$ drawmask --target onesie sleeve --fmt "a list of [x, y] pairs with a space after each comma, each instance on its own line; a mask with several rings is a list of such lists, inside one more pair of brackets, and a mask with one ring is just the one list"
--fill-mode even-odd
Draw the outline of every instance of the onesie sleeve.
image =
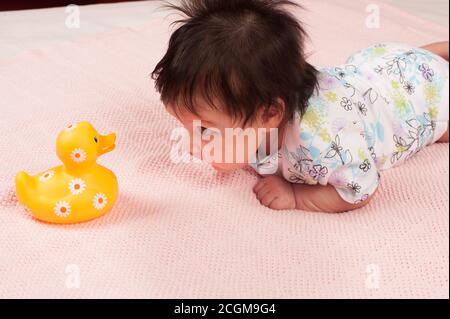
[[335, 135], [328, 149], [323, 154], [322, 162], [326, 165], [328, 172], [325, 181], [320, 181], [321, 184], [331, 184], [336, 190], [343, 200], [350, 203], [356, 204], [367, 200], [376, 190], [379, 184], [380, 176], [375, 161], [376, 156], [373, 151], [369, 148], [363, 135], [358, 130], [350, 131], [344, 130]]

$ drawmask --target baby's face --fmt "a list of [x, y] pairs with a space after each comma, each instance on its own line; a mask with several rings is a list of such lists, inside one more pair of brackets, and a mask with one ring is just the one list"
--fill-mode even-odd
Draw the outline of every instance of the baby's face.
[[[165, 109], [182, 124], [189, 134], [190, 140], [190, 153], [197, 157], [210, 163], [215, 170], [222, 171], [232, 171], [240, 169], [246, 166], [253, 160], [262, 139], [257, 133], [259, 128], [264, 127], [264, 123], [253, 122], [244, 126], [242, 121], [234, 121], [230, 116], [219, 110], [213, 109], [207, 106], [198, 108], [197, 115], [184, 110], [177, 109], [176, 113], [172, 105], [168, 104]], [[254, 132], [257, 134], [252, 134], [248, 132]]]

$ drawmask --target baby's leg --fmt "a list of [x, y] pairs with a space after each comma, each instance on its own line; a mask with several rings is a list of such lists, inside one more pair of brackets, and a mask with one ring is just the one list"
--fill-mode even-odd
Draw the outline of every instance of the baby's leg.
[[440, 56], [446, 60], [449, 61], [449, 42], [447, 41], [443, 41], [445, 42], [437, 42], [426, 45], [421, 47], [422, 48]]
[[437, 142], [444, 143], [449, 143], [449, 130], [447, 127], [447, 130]]
[[[446, 60], [449, 61], [449, 43], [450, 42], [447, 41], [443, 42], [438, 42], [429, 44], [421, 47], [422, 48], [434, 53], [440, 56]], [[447, 130], [437, 142], [449, 143], [449, 128], [447, 128]]]

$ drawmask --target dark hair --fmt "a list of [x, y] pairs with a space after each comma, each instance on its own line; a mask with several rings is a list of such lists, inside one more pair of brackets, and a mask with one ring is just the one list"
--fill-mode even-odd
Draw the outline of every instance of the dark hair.
[[227, 114], [245, 121], [252, 120], [258, 108], [277, 104], [277, 98], [281, 98], [285, 103], [284, 119], [289, 120], [297, 109], [302, 116], [308, 105], [308, 100], [317, 86], [317, 70], [305, 60], [304, 41], [307, 36], [305, 30], [297, 19], [280, 6], [285, 5], [301, 6], [288, 0], [182, 0], [179, 5], [166, 3], [165, 7], [179, 11], [188, 17], [173, 22], [183, 24], [172, 34], [166, 54], [157, 65], [151, 76], [164, 104], [171, 103], [177, 108], [181, 107], [196, 115], [195, 97], [200, 94], [211, 107], [220, 107], [213, 102], [215, 98]]

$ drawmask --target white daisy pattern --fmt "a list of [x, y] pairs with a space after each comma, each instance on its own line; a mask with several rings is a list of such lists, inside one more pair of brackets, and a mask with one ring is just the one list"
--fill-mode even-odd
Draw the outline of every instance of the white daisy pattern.
[[71, 212], [71, 207], [69, 203], [65, 201], [60, 201], [58, 202], [57, 202], [54, 208], [54, 212], [58, 217], [65, 218], [69, 216]]
[[75, 129], [76, 128], [76, 124], [69, 124], [65, 129], [65, 131], [71, 131]]
[[93, 201], [93, 205], [95, 209], [100, 210], [101, 210], [106, 206], [107, 202], [107, 198], [105, 194], [101, 193], [98, 193], [94, 196]]
[[84, 180], [80, 178], [75, 178], [77, 179], [73, 179], [69, 184], [69, 188], [70, 192], [74, 195], [78, 195], [82, 193], [83, 193], [86, 188], [86, 184]]
[[51, 171], [47, 171], [43, 173], [39, 176], [39, 181], [41, 182], [45, 182], [49, 180], [54, 176], [54, 172], [50, 170]]
[[79, 148], [75, 148], [71, 153], [71, 159], [75, 162], [80, 163], [86, 160], [86, 153], [83, 149]]

